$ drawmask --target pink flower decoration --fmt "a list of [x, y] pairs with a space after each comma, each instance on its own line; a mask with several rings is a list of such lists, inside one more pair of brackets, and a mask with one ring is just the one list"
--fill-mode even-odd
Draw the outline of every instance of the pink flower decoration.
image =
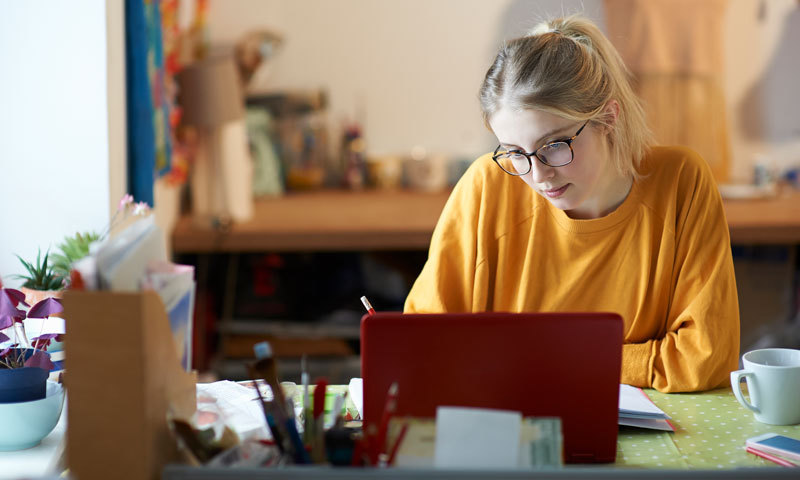
[[139, 202], [134, 205], [133, 215], [140, 216], [138, 215], [143, 215], [147, 214], [150, 210], [150, 209], [149, 205], [145, 202]]
[[132, 195], [127, 193], [120, 199], [118, 206], [118, 211], [124, 210], [129, 204], [133, 203], [134, 199]]

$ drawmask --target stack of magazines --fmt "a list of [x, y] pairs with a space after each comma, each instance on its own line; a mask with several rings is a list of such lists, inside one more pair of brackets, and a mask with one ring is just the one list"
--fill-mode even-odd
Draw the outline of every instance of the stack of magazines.
[[653, 403], [645, 393], [639, 388], [624, 384], [620, 384], [619, 409], [619, 417], [618, 424], [622, 425], [659, 430], [674, 431], [674, 427], [670, 421], [670, 417]]

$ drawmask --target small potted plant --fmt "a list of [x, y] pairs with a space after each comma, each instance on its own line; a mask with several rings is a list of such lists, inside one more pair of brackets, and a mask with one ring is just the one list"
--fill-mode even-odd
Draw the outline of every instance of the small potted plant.
[[25, 301], [24, 292], [9, 288], [3, 288], [0, 284], [0, 403], [11, 403], [37, 400], [45, 397], [47, 377], [54, 366], [46, 350], [54, 340], [60, 340], [60, 334], [38, 332], [38, 336], [32, 337], [26, 333], [24, 320], [28, 318], [45, 319], [64, 310], [59, 299], [52, 297], [45, 298], [31, 307]]
[[23, 265], [28, 274], [16, 275], [18, 279], [23, 281], [22, 285], [20, 289], [25, 295], [24, 299], [32, 305], [48, 297], [60, 297], [63, 288], [65, 284], [65, 279], [54, 271], [52, 265], [48, 262], [49, 254], [49, 250], [42, 259], [40, 249], [35, 262], [27, 262], [17, 254], [17, 257]]
[[57, 246], [58, 252], [54, 253], [52, 257], [52, 267], [54, 274], [64, 279], [64, 285], [69, 288], [70, 274], [74, 263], [88, 255], [90, 246], [92, 243], [102, 239], [100, 234], [93, 232], [77, 232], [72, 236], [68, 236]]

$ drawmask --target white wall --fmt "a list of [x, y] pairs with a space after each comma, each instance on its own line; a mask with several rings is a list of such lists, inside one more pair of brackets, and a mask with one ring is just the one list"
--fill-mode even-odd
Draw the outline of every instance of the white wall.
[[[370, 151], [404, 153], [417, 144], [446, 153], [473, 156], [494, 148], [494, 138], [482, 127], [476, 93], [499, 42], [523, 33], [538, 17], [582, 11], [603, 26], [603, 0], [336, 0], [212, 0], [209, 18], [210, 39], [215, 43], [232, 43], [240, 34], [256, 28], [269, 28], [285, 34], [285, 46], [272, 63], [255, 77], [255, 89], [306, 88], [324, 87], [330, 92], [332, 120], [356, 116], [361, 108]], [[752, 87], [759, 82], [785, 39], [789, 16], [800, 11], [797, 0], [729, 0], [725, 15], [725, 83], [732, 152], [732, 178], [742, 181], [750, 180], [753, 157], [760, 152], [771, 153], [780, 166], [800, 160], [800, 134], [776, 143], [747, 125], [768, 125], [780, 121], [766, 104], [753, 103]], [[768, 99], [797, 98], [797, 91], [778, 91], [768, 90]], [[794, 86], [800, 84], [800, 71], [794, 71]]]
[[[0, 0], [0, 148], [0, 274], [7, 285], [19, 285], [8, 276], [23, 271], [14, 253], [28, 259], [34, 258], [38, 249], [54, 248], [64, 237], [78, 231], [102, 229], [108, 223], [110, 207], [119, 199], [113, 197], [109, 181], [114, 177], [114, 197], [124, 183], [124, 142], [124, 137], [124, 121], [120, 125], [119, 116], [124, 117], [124, 81], [120, 85], [121, 40], [122, 2], [109, 2], [108, 9], [105, 0], [78, 0], [70, 2], [41, 0], [12, 1]], [[107, 33], [106, 23], [112, 19], [118, 30]], [[111, 88], [107, 82], [111, 71], [116, 79]], [[109, 71], [109, 55], [117, 57]], [[115, 125], [113, 133], [109, 134], [109, 122]], [[115, 158], [113, 162], [108, 161], [112, 150]], [[108, 42], [106, 33], [115, 40]], [[110, 105], [109, 95], [116, 99]], [[116, 50], [108, 52], [107, 45]]]
[[432, 151], [471, 155], [485, 151], [493, 141], [482, 125], [476, 94], [494, 51], [490, 38], [507, 1], [453, 0], [426, 1], [308, 0], [290, 2], [278, 0], [237, 0], [211, 3], [209, 22], [211, 41], [217, 43], [231, 43], [243, 32], [261, 27], [271, 28], [285, 35], [286, 41], [283, 48], [264, 72], [255, 79], [255, 89], [300, 89], [324, 87], [329, 91], [331, 120], [337, 122], [344, 118], [358, 118], [363, 122], [370, 151], [381, 153], [405, 153], [418, 143]]

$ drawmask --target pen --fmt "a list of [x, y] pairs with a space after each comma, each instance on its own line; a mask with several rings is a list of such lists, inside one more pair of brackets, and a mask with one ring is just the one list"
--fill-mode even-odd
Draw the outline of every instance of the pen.
[[316, 463], [324, 463], [326, 459], [325, 453], [324, 436], [324, 409], [327, 384], [327, 380], [323, 378], [317, 380], [316, 386], [314, 390], [313, 413], [314, 433], [312, 443], [312, 457]]
[[368, 300], [366, 296], [362, 296], [360, 299], [362, 303], [367, 311], [369, 315], [373, 315], [376, 313], [370, 302]]
[[297, 429], [294, 418], [287, 418], [285, 425], [290, 440], [295, 450], [295, 463], [300, 464], [309, 464], [311, 461], [298, 432]]
[[286, 399], [279, 381], [277, 377], [276, 361], [271, 346], [269, 342], [263, 341], [253, 346], [257, 361], [254, 366], [255, 370], [269, 385], [272, 391], [274, 399], [275, 411], [280, 420], [292, 417], [286, 410]]
[[409, 427], [409, 422], [407, 421], [403, 425], [401, 430], [392, 448], [392, 450], [387, 462], [387, 466], [392, 466], [395, 460], [400, 447]]
[[272, 435], [274, 441], [281, 453], [286, 452], [283, 444], [283, 437], [278, 429], [274, 419], [267, 404], [264, 400], [259, 388], [258, 379], [254, 379], [255, 387], [258, 396], [258, 400], [261, 405], [264, 414], [268, 429]]
[[312, 412], [310, 403], [309, 386], [309, 375], [307, 370], [306, 355], [303, 355], [301, 359], [301, 381], [303, 389], [303, 418], [304, 432], [303, 439], [306, 444], [310, 444], [312, 437], [313, 439], [312, 432], [313, 427], [312, 424]]
[[777, 464], [786, 467], [797, 467], [798, 465], [794, 463], [771, 454], [752, 448], [748, 446], [746, 449], [747, 452], [760, 457]]
[[378, 438], [373, 447], [373, 461], [376, 463], [380, 454], [386, 453], [386, 437], [388, 433], [388, 427], [390, 420], [393, 415], [397, 405], [398, 383], [393, 381], [388, 391], [380, 425], [378, 432]]

